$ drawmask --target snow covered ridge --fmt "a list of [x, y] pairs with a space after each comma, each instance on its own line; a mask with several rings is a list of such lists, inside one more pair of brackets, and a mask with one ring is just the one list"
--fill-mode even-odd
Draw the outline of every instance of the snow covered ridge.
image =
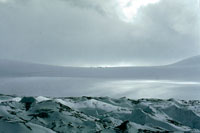
[[6, 95], [0, 95], [0, 133], [6, 132], [7, 133], [55, 133], [105, 133], [131, 132], [129, 133], [156, 132], [177, 131], [182, 132], [186, 131], [193, 132], [200, 132], [200, 101], [187, 101], [170, 99], [166, 100], [156, 99], [145, 99], [133, 100], [125, 98], [115, 99], [104, 97], [77, 97], [51, 98], [39, 96], [40, 97], [22, 97]]
[[116, 79], [124, 79], [147, 80], [168, 80], [191, 81], [199, 81], [200, 77], [200, 55], [198, 55], [172, 64], [160, 66], [152, 66], [122, 67], [86, 67], [70, 67], [56, 66], [41, 64], [37, 64], [25, 62], [14, 61], [6, 60], [1, 60], [0, 58], [0, 78], [18, 78], [23, 77], [27, 78], [34, 77], [64, 77], [79, 78], [83, 78]]

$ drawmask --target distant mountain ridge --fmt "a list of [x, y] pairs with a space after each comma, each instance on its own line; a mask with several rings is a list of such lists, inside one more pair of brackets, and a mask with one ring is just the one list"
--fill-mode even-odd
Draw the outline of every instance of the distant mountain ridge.
[[46, 65], [30, 63], [13, 61], [1, 60], [0, 61], [0, 77], [70, 77], [93, 78], [98, 78], [131, 79], [142, 79], [146, 80], [147, 79], [154, 80], [158, 79], [165, 80], [200, 80], [200, 56], [196, 56], [178, 62], [170, 65], [162, 66], [137, 67], [119, 67], [97, 68], [75, 67], [66, 67], [58, 66]]
[[171, 65], [182, 66], [200, 66], [200, 55], [196, 55], [198, 56], [194, 56], [183, 60], [177, 62]]

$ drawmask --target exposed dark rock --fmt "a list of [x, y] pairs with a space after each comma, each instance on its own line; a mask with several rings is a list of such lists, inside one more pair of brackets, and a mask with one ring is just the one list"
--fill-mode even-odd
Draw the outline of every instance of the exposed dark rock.
[[23, 97], [20, 102], [25, 104], [26, 111], [28, 111], [30, 108], [32, 104], [36, 102], [36, 99], [33, 97]]

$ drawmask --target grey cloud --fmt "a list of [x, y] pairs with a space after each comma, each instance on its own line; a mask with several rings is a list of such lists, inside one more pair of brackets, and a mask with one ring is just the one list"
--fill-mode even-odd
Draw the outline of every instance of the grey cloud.
[[198, 13], [199, 9], [194, 0], [175, 0], [163, 0], [159, 3], [150, 5], [140, 9], [137, 16], [134, 19], [133, 23], [127, 23], [117, 18], [115, 12], [111, 11], [113, 5], [112, 0], [107, 1], [77, 0], [62, 0], [58, 1], [54, 0], [50, 2], [46, 0], [30, 0], [26, 1], [22, 0], [16, 1], [12, 3], [0, 4], [0, 58], [13, 59], [50, 64], [73, 65], [82, 65], [89, 64], [93, 65], [108, 64], [117, 64], [121, 62], [136, 64], [162, 64], [171, 62], [181, 58], [194, 55], [199, 54], [200, 50], [199, 45], [199, 17]]
[[89, 0], [83, 0], [85, 1], [81, 0], [62, 0], [62, 1], [70, 3], [72, 6], [76, 6], [80, 8], [91, 10], [92, 8], [95, 12], [96, 11], [101, 14], [106, 15], [107, 9], [106, 3], [109, 3], [110, 0], [95, 0], [97, 1]]

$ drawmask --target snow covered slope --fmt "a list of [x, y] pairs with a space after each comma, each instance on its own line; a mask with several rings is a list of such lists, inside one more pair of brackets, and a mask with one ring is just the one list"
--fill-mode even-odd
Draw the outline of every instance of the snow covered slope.
[[124, 96], [131, 98], [152, 98], [150, 97], [159, 98], [164, 98], [193, 99], [199, 99], [200, 75], [200, 68], [198, 64], [200, 61], [199, 55], [171, 65], [162, 66], [146, 67], [122, 67], [100, 68], [66, 67], [46, 65], [22, 62], [4, 60], [0, 60], [0, 93], [13, 95], [14, 94], [25, 96], [36, 96], [40, 95], [47, 96], [81, 96], [85, 95], [90, 96], [108, 96], [118, 98]]
[[200, 67], [200, 55], [192, 57], [191, 57], [187, 59], [185, 59], [176, 63], [172, 64], [174, 65], [179, 66], [192, 66], [190, 67], [194, 66], [193, 67], [195, 66]]
[[196, 56], [179, 62], [171, 65], [162, 66], [144, 67], [122, 67], [100, 68], [94, 68], [72, 67], [66, 67], [54, 66], [37, 64], [20, 62], [3, 60], [0, 60], [0, 77], [74, 77], [95, 78], [99, 78], [120, 79], [134, 79], [141, 80], [139, 79], [154, 80], [158, 79], [163, 80], [184, 80], [195, 81], [200, 80], [200, 66], [199, 68], [200, 60], [200, 56]]
[[41, 97], [43, 96], [35, 97], [21, 97], [4, 95], [0, 95], [0, 132], [5, 132], [10, 133], [14, 132], [19, 133], [49, 133], [53, 132], [72, 133], [82, 132], [93, 133], [97, 132], [100, 133], [139, 132], [156, 132], [177, 131], [200, 132], [200, 101], [185, 101], [170, 99], [166, 100], [156, 99], [147, 99], [133, 100], [125, 98], [115, 99], [107, 97], [73, 97], [53, 98]]

